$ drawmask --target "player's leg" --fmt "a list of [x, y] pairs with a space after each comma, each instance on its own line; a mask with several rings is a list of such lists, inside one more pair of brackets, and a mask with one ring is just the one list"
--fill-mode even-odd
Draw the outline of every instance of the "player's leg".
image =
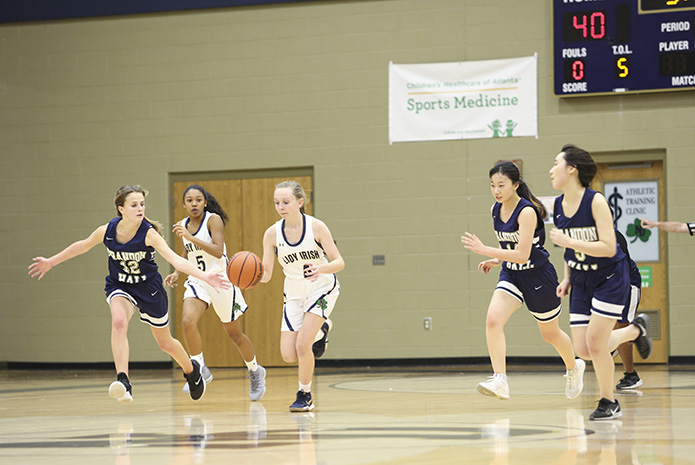
[[184, 377], [187, 381], [189, 385], [189, 394], [193, 400], [199, 400], [203, 395], [205, 391], [205, 381], [201, 373], [200, 364], [195, 360], [189, 359], [186, 351], [181, 343], [171, 335], [169, 326], [157, 327], [150, 325], [151, 331], [155, 340], [163, 351], [171, 356], [183, 369]]
[[245, 362], [249, 372], [250, 384], [249, 397], [254, 401], [259, 400], [264, 394], [266, 390], [265, 383], [266, 372], [265, 368], [257, 363], [253, 343], [243, 331], [239, 319], [226, 323], [222, 323], [227, 334], [236, 346]]
[[191, 355], [203, 354], [202, 338], [198, 328], [198, 322], [208, 307], [208, 303], [195, 297], [185, 297], [183, 301], [182, 316], [182, 325], [184, 341]]
[[543, 340], [553, 346], [564, 362], [567, 370], [573, 370], [575, 367], [575, 354], [571, 339], [568, 334], [563, 331], [559, 325], [559, 319], [556, 318], [551, 321], [545, 322], [537, 321]]
[[290, 405], [290, 411], [308, 411], [313, 410], [314, 406], [311, 394], [311, 387], [315, 364], [315, 360], [312, 347], [318, 332], [325, 320], [323, 317], [310, 312], [306, 312], [301, 327], [296, 336], [295, 341], [295, 352], [297, 357], [298, 365], [299, 388], [295, 402]]
[[109, 396], [121, 402], [129, 402], [133, 400], [132, 395], [132, 386], [128, 377], [129, 349], [129, 345], [127, 334], [129, 322], [135, 310], [134, 306], [130, 300], [124, 296], [114, 296], [109, 299], [109, 304], [112, 318], [111, 339], [111, 345], [114, 362], [117, 374], [117, 380], [112, 383], [109, 388]]
[[615, 324], [615, 319], [607, 317], [594, 313], [591, 317], [586, 333], [586, 342], [598, 383], [601, 398], [597, 408], [590, 416], [590, 420], [606, 420], [620, 417], [622, 413], [619, 404], [613, 395], [614, 363], [608, 343]]

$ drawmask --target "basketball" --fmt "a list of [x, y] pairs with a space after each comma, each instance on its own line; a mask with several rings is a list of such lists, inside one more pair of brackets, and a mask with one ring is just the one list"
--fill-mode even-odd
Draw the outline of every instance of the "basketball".
[[232, 284], [242, 289], [248, 289], [256, 286], [259, 282], [263, 275], [263, 266], [260, 258], [252, 252], [246, 251], [240, 251], [232, 256], [227, 265], [227, 275]]

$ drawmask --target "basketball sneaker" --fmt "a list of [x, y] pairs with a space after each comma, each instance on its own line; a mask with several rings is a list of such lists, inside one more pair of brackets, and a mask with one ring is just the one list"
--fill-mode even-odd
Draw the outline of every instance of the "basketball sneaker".
[[312, 410], [316, 407], [313, 403], [311, 393], [299, 390], [297, 394], [295, 402], [290, 405], [289, 410], [292, 412], [307, 412]]
[[257, 401], [262, 398], [266, 391], [265, 381], [266, 375], [266, 371], [264, 367], [258, 365], [257, 370], [254, 372], [249, 370], [250, 383], [249, 396], [252, 401]]
[[477, 384], [477, 389], [481, 394], [502, 399], [510, 399], [508, 382], [506, 374], [499, 374], [499, 373], [488, 377], [488, 380]]
[[132, 393], [132, 387], [126, 374], [124, 373], [118, 373], [117, 380], [112, 383], [109, 388], [109, 397], [116, 399], [120, 402], [130, 402], [133, 400]]
[[643, 383], [636, 371], [630, 372], [624, 372], [624, 376], [620, 380], [616, 386], [616, 390], [631, 390], [636, 388], [642, 385]]
[[[207, 365], [202, 365], [201, 368], [201, 373], [203, 377], [205, 380], [206, 385], [210, 383], [213, 379], [213, 376], [210, 371]], [[189, 383], [185, 383], [182, 389], [184, 393], [185, 392], [188, 393], [190, 392], [190, 388], [188, 384]]]
[[578, 358], [575, 361], [575, 367], [571, 370], [567, 370], [564, 376], [566, 379], [566, 397], [569, 399], [573, 399], [579, 396], [583, 389], [583, 377], [586, 366], [585, 360]]
[[203, 397], [205, 392], [206, 388], [205, 380], [202, 375], [199, 363], [195, 360], [191, 359], [191, 362], [193, 366], [193, 370], [191, 373], [187, 374], [184, 373], [184, 377], [187, 381], [189, 388], [189, 393], [192, 400], [196, 401]]
[[332, 328], [332, 322], [330, 319], [326, 319], [317, 335], [317, 338], [312, 347], [312, 351], [314, 354], [315, 358], [321, 358], [325, 352], [328, 344], [328, 340], [327, 339], [328, 333]]
[[649, 316], [643, 313], [635, 318], [632, 323], [634, 325], [640, 330], [640, 334], [633, 342], [642, 358], [645, 359], [649, 358], [652, 353], [653, 347], [652, 339], [649, 335], [649, 327], [650, 323]]
[[589, 419], [592, 420], [610, 420], [618, 418], [622, 416], [622, 414], [619, 403], [617, 399], [613, 402], [605, 398], [601, 398], [598, 402], [598, 406], [595, 411], [590, 414]]

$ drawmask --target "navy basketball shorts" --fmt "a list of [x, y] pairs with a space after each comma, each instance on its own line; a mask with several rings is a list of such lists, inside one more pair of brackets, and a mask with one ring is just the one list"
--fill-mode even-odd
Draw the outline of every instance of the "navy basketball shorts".
[[123, 297], [129, 300], [133, 306], [139, 310], [141, 321], [155, 327], [165, 327], [169, 324], [168, 311], [168, 298], [160, 277], [158, 279], [148, 280], [142, 283], [135, 285], [129, 285], [117, 282], [115, 283], [107, 281], [105, 287], [107, 303], [111, 304], [111, 300], [116, 297]]
[[631, 283], [630, 288], [630, 299], [627, 305], [628, 309], [624, 317], [621, 317], [618, 321], [618, 323], [625, 324], [631, 323], [634, 319], [636, 315], [636, 309], [637, 309], [641, 299], [641, 288]]
[[570, 295], [570, 326], [588, 326], [592, 313], [598, 315], [618, 321], [627, 318], [631, 299], [631, 290], [629, 272], [627, 260], [625, 259], [597, 271], [590, 271], [584, 272], [571, 269], [570, 281], [572, 285]]
[[556, 294], [556, 289], [558, 285], [558, 280], [556, 271], [552, 264], [548, 264], [537, 270], [520, 272], [508, 270], [505, 266], [501, 270], [496, 289], [506, 292], [515, 298], [521, 303], [525, 303], [532, 316], [540, 323], [548, 322], [557, 318], [561, 312], [561, 300]]

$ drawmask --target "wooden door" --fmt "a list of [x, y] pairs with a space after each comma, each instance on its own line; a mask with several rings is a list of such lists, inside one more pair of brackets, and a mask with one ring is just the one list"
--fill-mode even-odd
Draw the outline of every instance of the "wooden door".
[[[666, 302], [666, 271], [665, 234], [659, 234], [659, 262], [635, 262], [640, 267], [651, 267], [652, 282], [650, 287], [642, 287], [641, 301], [636, 313], [645, 313], [650, 316], [651, 324], [651, 332], [654, 344], [654, 350], [652, 356], [646, 361], [642, 360], [637, 351], [633, 350], [635, 362], [649, 363], [667, 363], [668, 359], [668, 314]], [[626, 181], [644, 181], [648, 180], [657, 181], [658, 185], [658, 202], [659, 216], [658, 220], [663, 221], [664, 217], [664, 204], [663, 161], [651, 161], [646, 163], [628, 164], [606, 163], [598, 164], [599, 170], [592, 187], [602, 192], [605, 182]]]
[[[183, 192], [190, 184], [199, 184], [215, 197], [229, 217], [224, 231], [228, 257], [241, 250], [248, 250], [262, 257], [263, 250], [262, 241], [265, 230], [280, 218], [274, 208], [273, 195], [275, 185], [289, 178], [283, 177], [236, 179], [201, 180], [192, 175], [190, 180], [173, 182], [174, 216], [176, 222], [187, 216], [183, 204]], [[241, 320], [242, 329], [253, 342], [258, 362], [265, 366], [286, 366], [280, 355], [280, 334], [283, 300], [283, 290], [284, 274], [276, 261], [271, 282], [242, 291], [249, 308]], [[208, 308], [198, 325], [202, 338], [206, 363], [211, 367], [244, 367], [243, 360], [236, 347], [228, 337], [213, 308]], [[185, 275], [181, 275], [176, 290], [176, 337], [185, 345], [182, 328], [182, 304]], [[291, 177], [302, 185], [309, 198], [313, 179], [309, 176]], [[181, 255], [184, 245], [179, 238], [175, 238], [173, 249]], [[307, 215], [312, 213], [312, 202], [306, 204]]]

